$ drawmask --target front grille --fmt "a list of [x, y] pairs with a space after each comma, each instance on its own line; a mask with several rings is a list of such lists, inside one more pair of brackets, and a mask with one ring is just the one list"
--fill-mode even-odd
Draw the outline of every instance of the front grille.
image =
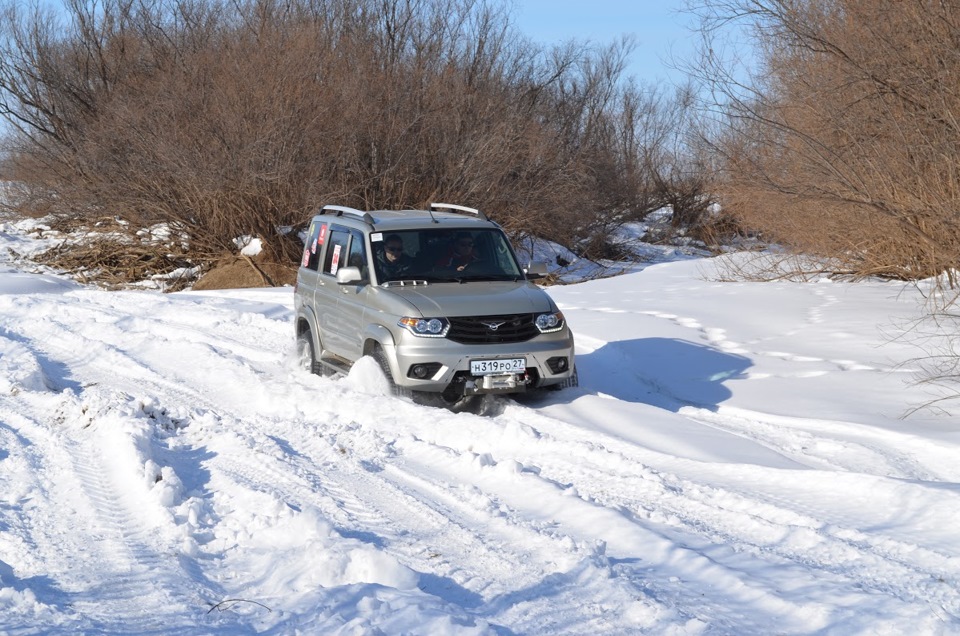
[[[534, 322], [535, 314], [516, 314], [511, 315], [463, 317], [448, 317], [451, 326], [446, 338], [462, 344], [491, 344], [524, 342], [538, 335], [539, 331]], [[490, 327], [496, 324], [496, 328]]]

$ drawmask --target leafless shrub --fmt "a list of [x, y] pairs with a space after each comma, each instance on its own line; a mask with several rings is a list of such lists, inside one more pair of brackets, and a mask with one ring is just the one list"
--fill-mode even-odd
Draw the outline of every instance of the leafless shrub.
[[[734, 211], [746, 226], [762, 231], [768, 239], [821, 258], [839, 271], [857, 277], [878, 276], [910, 281], [944, 274], [949, 287], [958, 283], [951, 272], [960, 258], [960, 191], [955, 158], [960, 150], [960, 129], [955, 114], [960, 108], [960, 87], [951, 79], [960, 69], [956, 46], [960, 32], [960, 16], [951, 3], [880, 0], [702, 0], [698, 4], [707, 44], [698, 73], [713, 92], [717, 127], [712, 132], [712, 146], [721, 158], [721, 179], [716, 191], [726, 210]], [[724, 66], [717, 28], [733, 21], [745, 22], [753, 35], [758, 61], [754, 75], [744, 78]]]
[[161, 222], [177, 224], [189, 235], [190, 258], [210, 261], [233, 249], [234, 236], [259, 235], [273, 260], [295, 261], [300, 247], [278, 228], [297, 226], [320, 204], [335, 203], [368, 208], [422, 207], [435, 200], [459, 201], [480, 207], [517, 236], [539, 235], [575, 249], [590, 249], [607, 231], [661, 206], [678, 180], [650, 175], [664, 154], [649, 146], [672, 138], [663, 131], [670, 106], [654, 89], [639, 89], [621, 78], [633, 43], [628, 38], [597, 49], [573, 43], [551, 49], [538, 48], [510, 28], [506, 8], [492, 0], [427, 0], [413, 3], [385, 0], [67, 0], [60, 12], [6, 0], [0, 25], [0, 113], [15, 129], [8, 142], [9, 174], [26, 188], [14, 206], [20, 214], [92, 217], [116, 214], [142, 227]]
[[746, 250], [763, 248], [763, 244], [750, 240], [756, 237], [744, 229], [739, 219], [733, 215], [722, 211], [711, 211], [707, 209], [702, 209], [697, 219], [688, 229], [687, 235], [715, 252], [721, 252], [730, 248]]

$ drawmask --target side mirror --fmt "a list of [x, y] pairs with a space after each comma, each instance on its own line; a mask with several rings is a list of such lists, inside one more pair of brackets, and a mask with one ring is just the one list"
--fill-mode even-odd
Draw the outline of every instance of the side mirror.
[[345, 267], [338, 269], [336, 276], [337, 283], [341, 285], [356, 283], [362, 281], [362, 277], [359, 267]]
[[549, 272], [547, 263], [538, 261], [530, 262], [524, 271], [527, 279], [532, 280], [542, 278], [547, 276]]

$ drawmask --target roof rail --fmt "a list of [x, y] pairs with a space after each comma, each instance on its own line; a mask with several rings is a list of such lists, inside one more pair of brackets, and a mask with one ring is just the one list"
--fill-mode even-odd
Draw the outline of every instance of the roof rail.
[[359, 218], [370, 225], [374, 225], [374, 219], [369, 213], [346, 206], [332, 205], [326, 205], [321, 208], [320, 214], [335, 213], [335, 216], [342, 216], [345, 214]]
[[430, 203], [430, 211], [448, 210], [473, 214], [485, 221], [489, 220], [487, 216], [484, 213], [477, 209], [459, 205], [443, 203]]

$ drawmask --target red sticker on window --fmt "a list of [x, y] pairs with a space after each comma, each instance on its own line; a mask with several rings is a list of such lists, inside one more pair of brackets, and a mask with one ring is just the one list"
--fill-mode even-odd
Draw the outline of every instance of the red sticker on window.
[[341, 250], [342, 245], [335, 245], [331, 265], [331, 274], [336, 274], [338, 270], [339, 266], [339, 261]]
[[327, 228], [326, 224], [322, 224], [320, 228], [320, 231], [318, 239], [318, 242], [321, 246], [324, 242], [326, 233], [326, 228]]

